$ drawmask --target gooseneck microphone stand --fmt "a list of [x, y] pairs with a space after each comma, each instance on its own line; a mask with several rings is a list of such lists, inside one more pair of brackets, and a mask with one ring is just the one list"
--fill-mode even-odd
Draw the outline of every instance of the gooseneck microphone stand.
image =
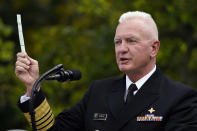
[[31, 93], [29, 103], [29, 110], [31, 117], [32, 129], [33, 131], [37, 131], [35, 122], [35, 118], [34, 103], [35, 97], [38, 92], [38, 87], [45, 78], [52, 73], [54, 73], [62, 69], [63, 69], [63, 65], [61, 64], [60, 64], [56, 66], [51, 69], [45, 73], [40, 77], [36, 80], [31, 90]]

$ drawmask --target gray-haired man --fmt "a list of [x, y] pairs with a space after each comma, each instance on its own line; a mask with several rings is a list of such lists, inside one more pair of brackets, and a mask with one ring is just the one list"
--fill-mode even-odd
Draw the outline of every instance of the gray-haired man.
[[[156, 65], [156, 56], [158, 52], [160, 44], [158, 37], [158, 31], [155, 23], [150, 14], [138, 11], [124, 13], [120, 18], [114, 38], [116, 59], [119, 68], [125, 75], [122, 77], [107, 78], [93, 82], [89, 89], [81, 100], [75, 105], [68, 110], [64, 110], [55, 118], [46, 99], [41, 90], [36, 98], [35, 112], [37, 129], [40, 130], [46, 130], [85, 131], [148, 131], [197, 131], [197, 91], [187, 86], [173, 81], [164, 76]], [[34, 82], [38, 77], [38, 62], [23, 53], [17, 53], [16, 71], [15, 69], [16, 75], [27, 87], [27, 93], [20, 98], [19, 106], [25, 114], [26, 118], [30, 121], [30, 116], [28, 112], [28, 97]]]

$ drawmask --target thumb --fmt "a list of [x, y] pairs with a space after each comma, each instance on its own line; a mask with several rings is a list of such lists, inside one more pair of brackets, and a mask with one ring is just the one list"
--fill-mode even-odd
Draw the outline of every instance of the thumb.
[[33, 59], [27, 55], [27, 59], [31, 62], [32, 65], [37, 65], [38, 63], [38, 61]]

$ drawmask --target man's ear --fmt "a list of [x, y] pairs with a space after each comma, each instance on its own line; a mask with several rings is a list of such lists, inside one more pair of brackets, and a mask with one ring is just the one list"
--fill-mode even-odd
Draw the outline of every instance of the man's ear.
[[151, 55], [152, 59], [154, 56], [155, 58], [159, 50], [160, 45], [160, 41], [158, 40], [157, 40], [153, 42], [152, 45], [152, 50]]

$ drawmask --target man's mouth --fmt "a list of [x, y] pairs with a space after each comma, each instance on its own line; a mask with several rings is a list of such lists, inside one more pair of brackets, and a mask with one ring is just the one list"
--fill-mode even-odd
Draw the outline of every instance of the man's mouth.
[[125, 64], [130, 60], [127, 58], [120, 58], [120, 62], [123, 64]]

